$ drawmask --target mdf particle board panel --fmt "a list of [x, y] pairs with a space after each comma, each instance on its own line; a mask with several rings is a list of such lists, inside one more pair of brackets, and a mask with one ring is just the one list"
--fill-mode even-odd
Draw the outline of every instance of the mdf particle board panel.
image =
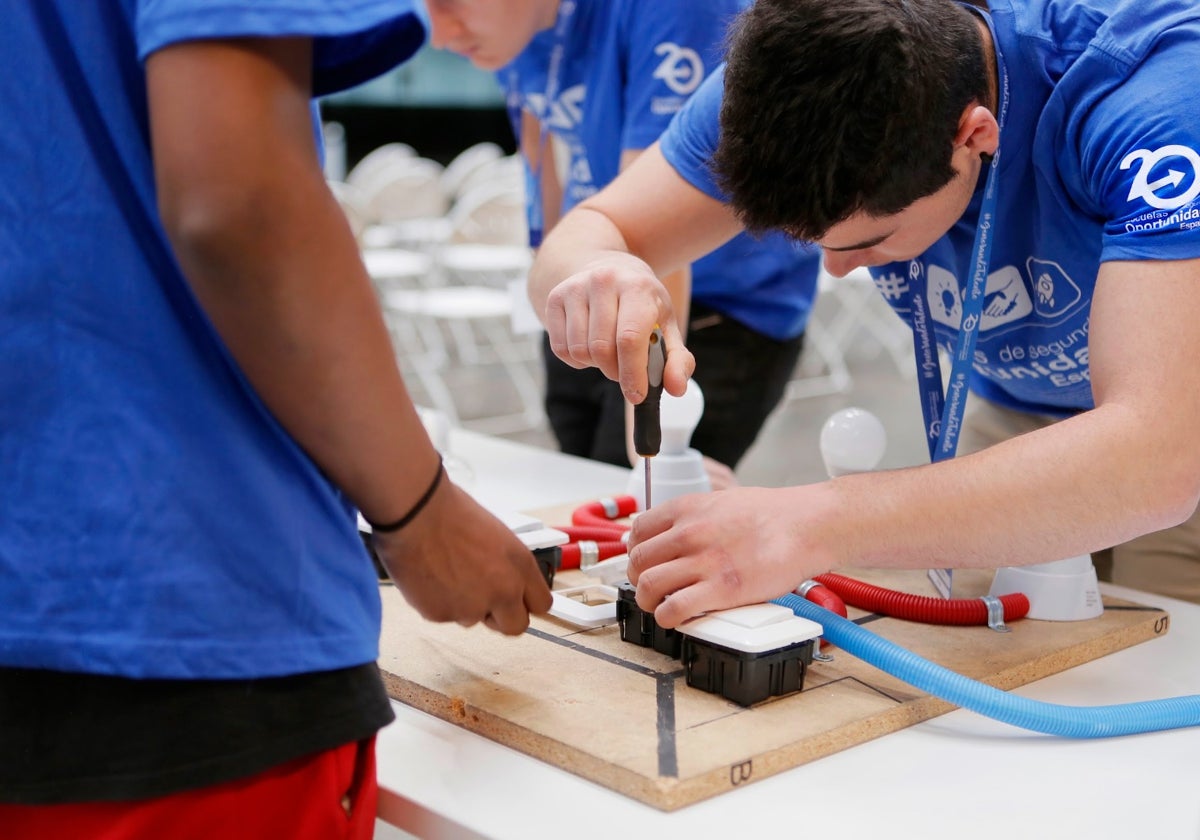
[[[525, 635], [510, 639], [486, 629], [427, 623], [412, 610], [393, 586], [380, 587], [385, 612], [380, 664], [391, 697], [662, 810], [673, 810], [943, 714], [954, 707], [835, 648], [833, 662], [813, 662], [801, 692], [745, 707], [687, 686], [679, 660], [621, 641], [617, 624], [585, 631], [548, 617], [535, 617]], [[1106, 597], [1102, 616], [1083, 622], [1016, 621], [1007, 635], [982, 627], [937, 627], [850, 612], [870, 630], [953, 671], [1007, 690], [1161, 635], [1169, 629], [1169, 617], [1163, 610]], [[906, 592], [934, 595], [923, 572], [857, 570], [849, 575]], [[991, 573], [959, 570], [955, 575], [956, 598], [986, 594]], [[562, 572], [556, 580], [555, 589], [589, 582], [580, 572]]]

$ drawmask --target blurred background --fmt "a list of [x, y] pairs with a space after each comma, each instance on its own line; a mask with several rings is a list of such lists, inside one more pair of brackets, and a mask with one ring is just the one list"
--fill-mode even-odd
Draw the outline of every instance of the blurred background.
[[[504, 107], [504, 95], [494, 78], [455, 55], [427, 47], [413, 60], [371, 83], [322, 100], [327, 174], [356, 232], [386, 315], [401, 366], [415, 401], [446, 416], [446, 423], [552, 449], [556, 446], [541, 412], [540, 328], [524, 300], [523, 280], [532, 258], [524, 237], [524, 178]], [[816, 441], [822, 424], [835, 410], [854, 405], [878, 414], [889, 435], [882, 468], [926, 462], [909, 332], [890, 311], [864, 272], [840, 279], [824, 276], [802, 357], [787, 395], [736, 472], [742, 484], [777, 486], [822, 480], [824, 472]]]

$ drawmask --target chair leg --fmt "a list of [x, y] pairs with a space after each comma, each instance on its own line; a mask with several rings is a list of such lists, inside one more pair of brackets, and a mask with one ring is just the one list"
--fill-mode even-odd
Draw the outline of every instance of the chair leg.
[[835, 340], [819, 317], [812, 315], [807, 323], [805, 340], [806, 350], [811, 349], [824, 363], [825, 373], [821, 375], [795, 377], [789, 382], [785, 391], [784, 401], [808, 398], [846, 392], [851, 388], [853, 381], [839, 343]]

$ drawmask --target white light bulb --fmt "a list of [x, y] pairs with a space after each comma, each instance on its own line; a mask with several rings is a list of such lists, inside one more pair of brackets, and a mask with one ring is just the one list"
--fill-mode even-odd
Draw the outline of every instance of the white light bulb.
[[874, 470], [882, 459], [886, 446], [886, 431], [877, 416], [864, 409], [853, 407], [836, 412], [825, 422], [819, 437], [820, 452], [828, 475], [832, 477]]
[[662, 434], [661, 452], [665, 454], [681, 454], [686, 451], [691, 437], [703, 414], [704, 408], [704, 399], [701, 389], [694, 380], [689, 380], [684, 395], [675, 397], [665, 392], [661, 395], [660, 412], [660, 422]]

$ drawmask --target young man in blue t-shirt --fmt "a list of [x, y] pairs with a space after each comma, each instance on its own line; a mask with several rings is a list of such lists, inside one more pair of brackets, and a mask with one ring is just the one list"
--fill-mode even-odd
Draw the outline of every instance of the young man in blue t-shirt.
[[[510, 113], [528, 166], [531, 239], [534, 245], [559, 217], [606, 185], [658, 138], [673, 116], [720, 60], [727, 25], [747, 0], [507, 0], [475, 5], [442, 0], [428, 0], [432, 44], [463, 54], [481, 68], [493, 71], [508, 93]], [[727, 467], [735, 467], [782, 396], [799, 355], [818, 276], [819, 251], [777, 234], [758, 240], [742, 235], [688, 266], [664, 278], [697, 360], [695, 377], [705, 396], [705, 412], [690, 442], [710, 459], [710, 473], [719, 485], [733, 481]], [[556, 358], [546, 345], [546, 411], [562, 451], [628, 466], [626, 403], [618, 386], [593, 369], [578, 369]], [[550, 149], [561, 149], [562, 183]]]
[[5, 126], [0, 163], [0, 740], [0, 834], [4, 837], [206, 837], [371, 838], [375, 823], [374, 735], [393, 715], [376, 665], [381, 612], [376, 572], [358, 534], [355, 507], [375, 525], [374, 548], [407, 598], [425, 617], [521, 633], [531, 612], [548, 610], [551, 596], [528, 550], [505, 526], [447, 480], [401, 380], [377, 302], [345, 217], [323, 178], [314, 97], [367, 80], [406, 59], [424, 42], [424, 26], [405, 0], [250, 2], [42, 0], [7, 4], [0, 47], [0, 115]]
[[[640, 601], [667, 627], [702, 611], [775, 597], [816, 573], [846, 565], [920, 568], [1022, 565], [1112, 549], [1113, 580], [1200, 602], [1200, 455], [1194, 423], [1200, 407], [1200, 109], [1188, 84], [1200, 62], [1200, 9], [1190, 0], [993, 0], [986, 9], [940, 0], [846, 0], [759, 0], [736, 24], [724, 84], [700, 90], [661, 141], [606, 190], [563, 219], [540, 253], [531, 282], [535, 299], [546, 300], [547, 325], [555, 351], [577, 364], [596, 364], [636, 401], [645, 390], [645, 351], [617, 352], [614, 336], [646, 336], [656, 321], [669, 321], [669, 300], [655, 277], [744, 229], [775, 229], [819, 243], [834, 275], [868, 264], [884, 297], [913, 328], [933, 464], [780, 490], [743, 490], [664, 503], [634, 525], [630, 567]], [[680, 335], [668, 331], [667, 388], [679, 390], [692, 363]], [[937, 348], [955, 360], [943, 394]]]

